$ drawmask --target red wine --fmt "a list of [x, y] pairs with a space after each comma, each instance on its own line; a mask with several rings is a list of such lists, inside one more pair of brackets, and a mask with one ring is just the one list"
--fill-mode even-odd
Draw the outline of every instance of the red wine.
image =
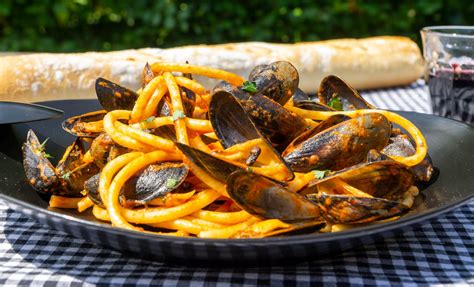
[[474, 65], [468, 64], [438, 64], [438, 68], [434, 74], [430, 74], [428, 82], [432, 105], [434, 114], [455, 119], [469, 123], [474, 125]]

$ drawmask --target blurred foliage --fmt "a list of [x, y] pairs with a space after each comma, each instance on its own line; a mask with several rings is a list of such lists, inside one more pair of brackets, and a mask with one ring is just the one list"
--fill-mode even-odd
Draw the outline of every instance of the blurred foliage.
[[15, 0], [0, 0], [0, 51], [63, 51], [112, 50], [145, 47], [167, 47], [189, 44], [246, 41], [292, 42], [348, 37], [360, 37], [380, 35], [406, 35], [419, 42], [419, 31], [422, 26], [448, 24], [467, 25], [472, 24], [474, 12], [474, 1], [457, 0], [383, 1], [364, 1], [350, 0], [316, 1], [312, 0], [302, 1], [283, 0], [267, 1], [256, 0], [252, 1], [177, 1], [173, 0], [153, 1], [138, 0], [134, 1], [90, 0], [47, 0], [37, 1]]

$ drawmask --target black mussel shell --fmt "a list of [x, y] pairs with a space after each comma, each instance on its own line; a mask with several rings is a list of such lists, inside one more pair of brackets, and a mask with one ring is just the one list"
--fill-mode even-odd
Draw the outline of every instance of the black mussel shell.
[[67, 195], [67, 190], [61, 189], [61, 181], [54, 167], [46, 157], [44, 152], [44, 148], [40, 143], [37, 137], [33, 131], [29, 129], [26, 141], [22, 144], [23, 158], [23, 165], [27, 180], [34, 189], [42, 193], [48, 194]]
[[224, 148], [228, 148], [237, 144], [245, 143], [250, 140], [260, 139], [266, 144], [267, 148], [273, 155], [274, 159], [282, 164], [287, 168], [288, 176], [287, 181], [295, 178], [292, 172], [280, 155], [260, 132], [236, 98], [226, 91], [217, 91], [212, 97], [209, 108], [209, 118], [216, 134]]
[[[416, 150], [414, 143], [410, 139], [407, 135], [402, 134], [391, 138], [389, 143], [381, 152], [388, 156], [400, 156], [405, 157], [410, 156], [415, 154]], [[428, 153], [422, 162], [410, 168], [410, 169], [419, 181], [423, 181], [427, 182], [431, 179], [434, 170], [431, 158]]]
[[141, 85], [143, 89], [155, 76], [151, 68], [151, 67], [148, 62], [147, 62], [144, 67], [143, 71], [142, 72], [142, 83]]
[[349, 224], [366, 223], [390, 218], [401, 215], [409, 211], [410, 208], [398, 202], [379, 198], [358, 197], [342, 195], [318, 194], [310, 194], [305, 196], [310, 200], [318, 204], [322, 211], [322, 216], [329, 222], [333, 224]]
[[293, 222], [310, 221], [321, 222], [321, 213], [319, 207], [309, 201], [299, 194], [289, 191], [279, 184], [271, 180], [253, 173], [241, 170], [233, 173], [228, 177], [227, 184], [227, 191], [230, 197], [243, 209], [251, 214], [261, 218], [270, 219], [278, 219], [287, 222]]
[[175, 144], [178, 148], [192, 163], [205, 172], [216, 179], [221, 182], [226, 182], [228, 176], [235, 171], [240, 170], [241, 168], [233, 164], [220, 159], [206, 153], [202, 151], [184, 144], [176, 142]]
[[305, 119], [289, 111], [279, 104], [263, 95], [258, 93], [251, 95], [239, 88], [233, 86], [225, 82], [220, 82], [213, 90], [213, 94], [223, 90], [230, 93], [233, 96], [238, 99], [239, 103], [244, 109], [261, 132], [267, 137], [277, 150], [281, 151], [295, 138], [304, 131], [306, 130], [307, 126]]
[[318, 186], [337, 178], [358, 189], [366, 193], [376, 197], [394, 200], [399, 200], [402, 194], [410, 188], [414, 183], [414, 176], [406, 166], [393, 160], [383, 160], [369, 163], [363, 163], [343, 169], [324, 178], [310, 183], [306, 189], [300, 192], [304, 194], [314, 193], [318, 192]]
[[56, 171], [62, 181], [63, 187], [67, 190], [68, 194], [79, 196], [84, 187], [84, 182], [99, 171], [98, 166], [94, 163], [88, 163], [83, 161], [85, 150], [82, 142], [80, 138], [77, 138], [66, 150], [61, 159], [56, 167]]
[[62, 122], [62, 128], [67, 132], [75, 136], [80, 137], [88, 137], [93, 138], [98, 136], [102, 131], [90, 130], [84, 123], [92, 122], [101, 121], [107, 113], [106, 111], [102, 110], [100, 111], [96, 111], [69, 118]]
[[249, 81], [255, 82], [257, 87], [257, 91], [262, 93], [279, 104], [284, 105], [291, 97], [295, 92], [299, 84], [299, 77], [297, 69], [289, 62], [285, 61], [278, 61], [267, 65], [260, 65], [255, 67], [251, 72], [249, 76]]
[[103, 78], [97, 78], [95, 85], [96, 93], [99, 101], [102, 106], [106, 111], [119, 110], [132, 110], [135, 103], [138, 97], [137, 93], [127, 88], [121, 86]]
[[389, 139], [391, 127], [390, 123], [383, 115], [375, 113], [369, 113], [340, 123], [318, 133], [306, 140], [296, 145], [292, 146], [287, 150], [283, 154], [284, 159], [294, 171], [301, 172], [308, 172], [315, 169], [322, 170], [339, 170], [359, 163], [366, 159], [367, 153], [372, 149], [380, 150], [387, 145]]
[[373, 109], [374, 107], [362, 98], [358, 92], [341, 79], [335, 75], [331, 75], [324, 78], [321, 82], [320, 87], [318, 92], [318, 96], [322, 104], [328, 105], [329, 102], [336, 97], [338, 97], [342, 105], [342, 110], [349, 111], [347, 110], [368, 109]]

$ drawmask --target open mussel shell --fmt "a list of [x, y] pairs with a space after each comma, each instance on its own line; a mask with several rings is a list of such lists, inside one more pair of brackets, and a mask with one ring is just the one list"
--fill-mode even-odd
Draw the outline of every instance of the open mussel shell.
[[[407, 157], [415, 154], [416, 150], [415, 146], [407, 135], [402, 134], [391, 138], [389, 143], [381, 152], [388, 156], [398, 156]], [[428, 181], [431, 179], [434, 170], [431, 158], [428, 153], [422, 162], [410, 168], [410, 169], [419, 181]]]
[[233, 96], [229, 93], [225, 91], [220, 91], [213, 94], [209, 107], [209, 119], [215, 133], [223, 147], [226, 148], [254, 139], [262, 138], [252, 122], [244, 110]]
[[309, 100], [296, 102], [295, 101], [294, 106], [301, 109], [317, 111], [335, 111], [334, 109], [326, 105], [319, 102]]
[[233, 86], [225, 82], [221, 82], [213, 89], [213, 95], [220, 91], [227, 91], [233, 96], [238, 99], [239, 103], [244, 109], [261, 132], [267, 137], [277, 150], [281, 151], [295, 138], [304, 131], [306, 130], [307, 126], [305, 119], [289, 111], [279, 104], [278, 103], [259, 93], [251, 95], [239, 88]]
[[189, 168], [183, 163], [176, 163], [166, 162], [161, 164], [151, 165], [148, 167], [137, 177], [135, 189], [133, 193], [129, 193], [125, 192], [124, 195], [127, 200], [132, 200], [138, 203], [142, 203], [143, 204], [156, 198], [162, 197], [175, 189], [182, 184], [189, 172]]
[[83, 144], [80, 138], [77, 138], [66, 150], [61, 159], [56, 167], [56, 171], [63, 182], [63, 186], [69, 195], [74, 195], [79, 196], [84, 186], [85, 181], [91, 177], [99, 171], [99, 167], [93, 162], [84, 162], [83, 159], [85, 152]]
[[219, 91], [213, 95], [209, 107], [209, 119], [216, 134], [224, 148], [228, 148], [235, 145], [247, 142], [248, 140], [260, 139], [265, 143], [267, 148], [272, 154], [274, 159], [284, 165], [287, 169], [288, 177], [286, 180], [290, 180], [294, 178], [294, 176], [292, 172], [280, 155], [260, 132], [238, 101], [238, 100], [229, 93], [224, 91]]
[[93, 138], [98, 136], [102, 131], [88, 127], [86, 123], [93, 122], [101, 121], [107, 113], [106, 111], [102, 110], [100, 111], [96, 111], [69, 118], [62, 122], [62, 128], [67, 132], [77, 137], [88, 137]]
[[318, 97], [323, 104], [327, 105], [333, 98], [338, 97], [342, 105], [342, 110], [347, 111], [351, 110], [364, 109], [373, 109], [374, 107], [362, 98], [359, 93], [340, 78], [334, 75], [329, 75], [322, 80], [320, 86], [318, 93]]
[[98, 167], [102, 168], [110, 161], [122, 154], [129, 152], [129, 149], [121, 146], [114, 142], [110, 136], [105, 133], [102, 133], [94, 139], [91, 144], [89, 151], [95, 163]]
[[310, 183], [308, 187], [300, 193], [302, 194], [317, 193], [319, 186], [337, 178], [362, 191], [373, 196], [387, 199], [398, 200], [402, 194], [406, 191], [413, 185], [414, 181], [413, 175], [407, 167], [402, 164], [392, 160], [384, 160], [380, 161], [359, 164], [334, 173], [329, 176], [317, 181]]
[[342, 122], [350, 119], [351, 118], [343, 115], [334, 115], [325, 120], [320, 122], [314, 127], [306, 131], [292, 141], [288, 146], [283, 152], [283, 156], [284, 156], [294, 151], [300, 147], [300, 145], [310, 138], [320, 133], [325, 130], [330, 128]]
[[[310, 101], [312, 100], [308, 94], [307, 94], [299, 88], [296, 88], [294, 93], [292, 97], [293, 101], [293, 104], [296, 105], [296, 103], [303, 101]], [[319, 99], [318, 100], [319, 102]]]
[[303, 141], [289, 147], [283, 154], [284, 159], [295, 172], [308, 172], [315, 169], [323, 170], [327, 169], [332, 170], [339, 170], [362, 162], [366, 157], [369, 150], [374, 149], [380, 150], [387, 145], [389, 139], [391, 127], [390, 123], [385, 116], [375, 113], [369, 113], [340, 123], [322, 131]]
[[99, 189], [99, 187], [100, 173], [97, 174], [89, 178], [84, 184], [84, 190], [87, 194], [88, 198], [96, 205], [103, 208], [105, 207], [100, 196]]
[[[169, 192], [179, 191], [181, 186], [189, 172], [189, 168], [183, 163], [164, 162], [159, 164], [149, 166], [137, 175], [126, 182], [120, 196], [121, 204], [126, 207], [131, 207], [143, 205], [157, 198], [165, 197]], [[96, 174], [87, 180], [84, 185], [84, 189], [87, 193], [88, 197], [96, 204], [103, 207], [103, 204], [98, 190], [99, 184], [100, 174]]]
[[60, 189], [61, 183], [59, 176], [58, 176], [54, 167], [51, 163], [45, 156], [43, 149], [37, 137], [33, 131], [29, 129], [26, 141], [22, 144], [23, 160], [23, 165], [27, 180], [34, 189], [42, 193], [49, 194], [66, 195], [66, 190]]
[[297, 69], [289, 62], [285, 61], [278, 61], [267, 65], [259, 65], [254, 68], [249, 75], [249, 81], [255, 82], [257, 87], [257, 91], [262, 93], [266, 96], [280, 104], [283, 105], [288, 101], [295, 92], [299, 84], [299, 77]]
[[151, 67], [148, 62], [145, 65], [143, 70], [142, 71], [141, 87], [143, 88], [155, 77], [154, 73], [151, 68]]
[[379, 198], [358, 197], [342, 195], [322, 194], [310, 194], [305, 196], [306, 198], [318, 204], [322, 211], [322, 216], [329, 222], [333, 224], [349, 224], [366, 223], [390, 218], [401, 215], [409, 211], [410, 208], [398, 202]]
[[103, 78], [98, 78], [95, 84], [95, 88], [98, 99], [103, 108], [107, 111], [118, 110], [132, 110], [135, 103], [138, 97], [137, 93], [127, 88], [121, 86]]
[[177, 147], [186, 157], [189, 160], [195, 165], [202, 170], [219, 181], [225, 183], [229, 175], [234, 172], [241, 169], [241, 167], [235, 165], [215, 157], [204, 152], [200, 150], [181, 143], [175, 142], [175, 144]]
[[312, 221], [316, 224], [322, 223], [320, 208], [300, 195], [289, 191], [279, 184], [271, 180], [253, 173], [241, 170], [233, 173], [227, 178], [227, 191], [230, 197], [243, 209], [255, 216], [266, 219], [278, 219], [289, 223], [293, 222]]
[[168, 139], [175, 142], [176, 141], [177, 141], [176, 133], [174, 125], [163, 125], [151, 130], [151, 133], [158, 136]]

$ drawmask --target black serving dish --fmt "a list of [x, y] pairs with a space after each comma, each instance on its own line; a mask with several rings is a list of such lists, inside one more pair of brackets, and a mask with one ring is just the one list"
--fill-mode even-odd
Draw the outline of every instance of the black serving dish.
[[[399, 113], [417, 125], [426, 137], [433, 162], [439, 170], [433, 183], [423, 190], [415, 202], [414, 208], [406, 215], [395, 221], [360, 227], [336, 233], [296, 235], [292, 236], [257, 239], [244, 239], [222, 240], [169, 237], [118, 229], [97, 220], [88, 212], [80, 214], [71, 210], [48, 209], [47, 199], [35, 192], [26, 182], [21, 160], [21, 145], [29, 128], [33, 129], [41, 140], [49, 136], [47, 149], [57, 160], [66, 146], [72, 142], [73, 137], [62, 130], [60, 124], [63, 119], [54, 119], [31, 123], [0, 126], [0, 198], [12, 208], [56, 229], [97, 244], [123, 252], [162, 261], [174, 261], [184, 265], [201, 262], [218, 264], [244, 262], [248, 264], [272, 264], [294, 260], [312, 259], [370, 243], [416, 227], [430, 219], [438, 216], [468, 202], [474, 195], [474, 127], [452, 120], [435, 116], [408, 112]], [[98, 109], [100, 104], [95, 100], [47, 101], [48, 106], [64, 110], [66, 117]]]

